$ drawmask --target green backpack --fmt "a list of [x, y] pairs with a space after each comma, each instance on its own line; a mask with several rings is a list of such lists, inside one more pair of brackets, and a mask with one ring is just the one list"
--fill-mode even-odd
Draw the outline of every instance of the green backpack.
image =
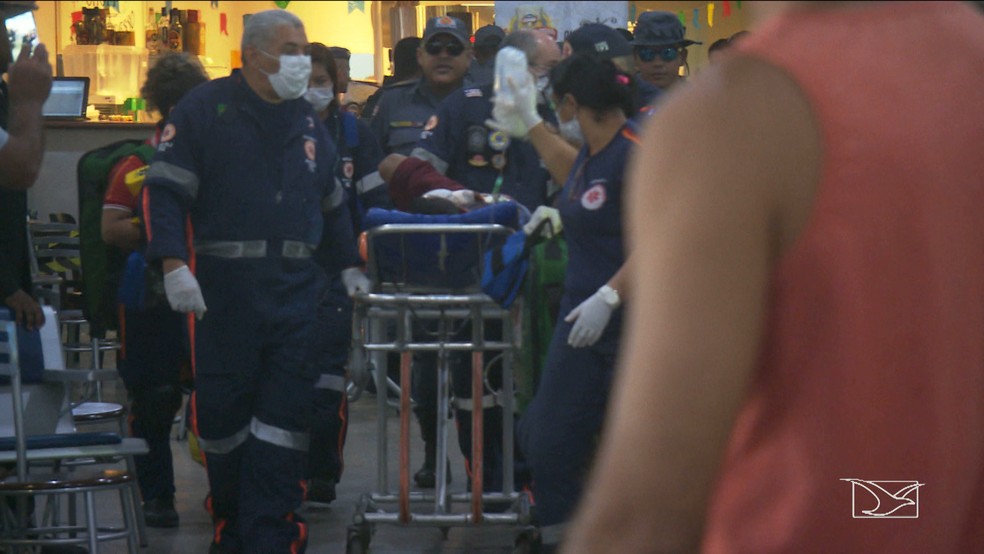
[[105, 338], [106, 331], [118, 329], [117, 294], [120, 278], [128, 253], [103, 241], [101, 233], [102, 206], [112, 170], [116, 163], [133, 154], [149, 165], [156, 149], [139, 139], [124, 139], [82, 154], [77, 166], [81, 270], [84, 295], [83, 313], [90, 326], [90, 335], [95, 338]]
[[529, 257], [530, 265], [524, 286], [523, 327], [522, 347], [520, 355], [520, 362], [516, 377], [517, 385], [517, 404], [520, 412], [524, 412], [535, 392], [543, 369], [559, 310], [561, 297], [563, 293], [568, 254], [566, 242], [562, 236], [557, 236], [540, 243], [531, 248]]

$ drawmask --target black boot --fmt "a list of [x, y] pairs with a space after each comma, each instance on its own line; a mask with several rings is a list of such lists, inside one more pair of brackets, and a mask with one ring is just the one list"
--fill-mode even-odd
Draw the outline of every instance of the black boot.
[[143, 506], [146, 526], [150, 527], [159, 528], [171, 528], [178, 527], [179, 523], [179, 516], [175, 509], [174, 501], [174, 497], [158, 497], [145, 502]]
[[[425, 460], [423, 466], [414, 474], [413, 478], [418, 488], [423, 488], [427, 489], [436, 487], [436, 432], [433, 426], [421, 421], [421, 433], [425, 446]], [[452, 481], [449, 460], [447, 463], [447, 478], [449, 484]]]

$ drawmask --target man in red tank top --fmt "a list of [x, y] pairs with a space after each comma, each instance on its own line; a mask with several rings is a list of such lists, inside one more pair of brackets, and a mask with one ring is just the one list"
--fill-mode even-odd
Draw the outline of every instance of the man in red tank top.
[[626, 298], [628, 325], [606, 430], [591, 483], [565, 552], [984, 552], [984, 216], [984, 101], [984, 17], [967, 3], [801, 2], [765, 4], [762, 24], [735, 46], [726, 60], [702, 71], [683, 94], [671, 92], [650, 123], [631, 171], [627, 208], [633, 266]]

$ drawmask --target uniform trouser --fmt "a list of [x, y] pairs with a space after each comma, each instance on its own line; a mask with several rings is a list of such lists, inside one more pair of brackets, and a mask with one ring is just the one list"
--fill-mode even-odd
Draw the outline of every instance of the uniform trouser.
[[160, 498], [173, 497], [175, 490], [170, 434], [174, 417], [182, 403], [182, 393], [180, 388], [181, 368], [188, 363], [188, 346], [183, 315], [173, 311], [166, 305], [145, 310], [126, 309], [121, 322], [122, 345], [118, 358], [117, 367], [128, 393], [130, 404], [129, 428], [131, 436], [146, 439], [149, 449], [148, 454], [134, 457], [138, 482], [144, 501]]
[[317, 371], [315, 366], [317, 321], [316, 301], [326, 286], [319, 270], [308, 260], [268, 259], [240, 259], [228, 261], [200, 257], [198, 275], [208, 310], [204, 318], [193, 325], [195, 365], [195, 392], [193, 400], [193, 422], [204, 455], [210, 486], [209, 508], [213, 517], [216, 539], [227, 551], [253, 553], [302, 552], [306, 549], [307, 526], [293, 511], [302, 504], [311, 415]]
[[614, 369], [615, 352], [608, 353], [589, 348], [572, 348], [566, 343], [572, 325], [559, 320], [549, 348], [546, 364], [536, 394], [518, 425], [520, 446], [532, 473], [534, 498], [536, 503], [538, 523], [544, 528], [564, 523], [571, 517], [581, 495], [601, 430]]
[[[469, 476], [469, 489], [471, 484], [472, 431], [471, 424], [472, 370], [470, 352], [449, 352], [447, 356], [450, 370], [451, 389], [455, 399], [455, 416], [459, 446], [467, 464], [466, 471]], [[414, 411], [420, 421], [424, 441], [433, 440], [437, 420], [437, 402], [448, 400], [437, 398], [437, 355], [433, 353], [416, 353], [414, 357], [413, 381]], [[491, 405], [483, 410], [483, 491], [502, 490], [502, 407]], [[490, 384], [497, 389], [501, 389], [501, 363], [495, 362], [487, 376]], [[501, 335], [501, 324], [496, 321], [485, 321], [486, 337], [490, 340], [498, 340]], [[450, 340], [457, 341], [471, 341], [471, 324], [460, 325]], [[438, 340], [434, 333], [417, 333], [415, 340]], [[485, 405], [492, 404], [492, 394], [486, 387], [486, 397], [482, 399]], [[485, 364], [495, 354], [485, 354]], [[436, 324], [428, 324], [430, 330], [436, 329]]]
[[348, 360], [352, 333], [353, 304], [337, 274], [332, 279], [319, 304], [318, 327], [318, 343], [319, 347], [318, 364], [320, 374], [316, 385], [310, 447], [308, 462], [308, 478], [319, 478], [338, 482], [341, 477], [344, 466], [343, 451], [348, 424], [348, 408], [345, 390], [345, 367]]

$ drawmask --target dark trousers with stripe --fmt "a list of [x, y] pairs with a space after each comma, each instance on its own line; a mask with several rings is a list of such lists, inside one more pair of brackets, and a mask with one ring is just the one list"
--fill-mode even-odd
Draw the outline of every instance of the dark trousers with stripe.
[[303, 520], [293, 512], [303, 501], [303, 482], [306, 471], [310, 425], [316, 377], [317, 303], [311, 301], [324, 291], [324, 276], [311, 260], [272, 258], [226, 260], [200, 256], [197, 274], [208, 310], [204, 318], [193, 326], [195, 365], [195, 394], [193, 400], [193, 423], [204, 453], [210, 488], [210, 505], [217, 541], [230, 553], [304, 552], [308, 530]]
[[318, 326], [318, 343], [319, 347], [318, 364], [320, 374], [316, 385], [310, 447], [308, 462], [308, 478], [317, 478], [336, 481], [340, 480], [344, 467], [343, 451], [348, 425], [348, 408], [345, 390], [345, 368], [348, 360], [352, 334], [353, 306], [338, 275], [336, 275], [322, 297], [319, 305]]

